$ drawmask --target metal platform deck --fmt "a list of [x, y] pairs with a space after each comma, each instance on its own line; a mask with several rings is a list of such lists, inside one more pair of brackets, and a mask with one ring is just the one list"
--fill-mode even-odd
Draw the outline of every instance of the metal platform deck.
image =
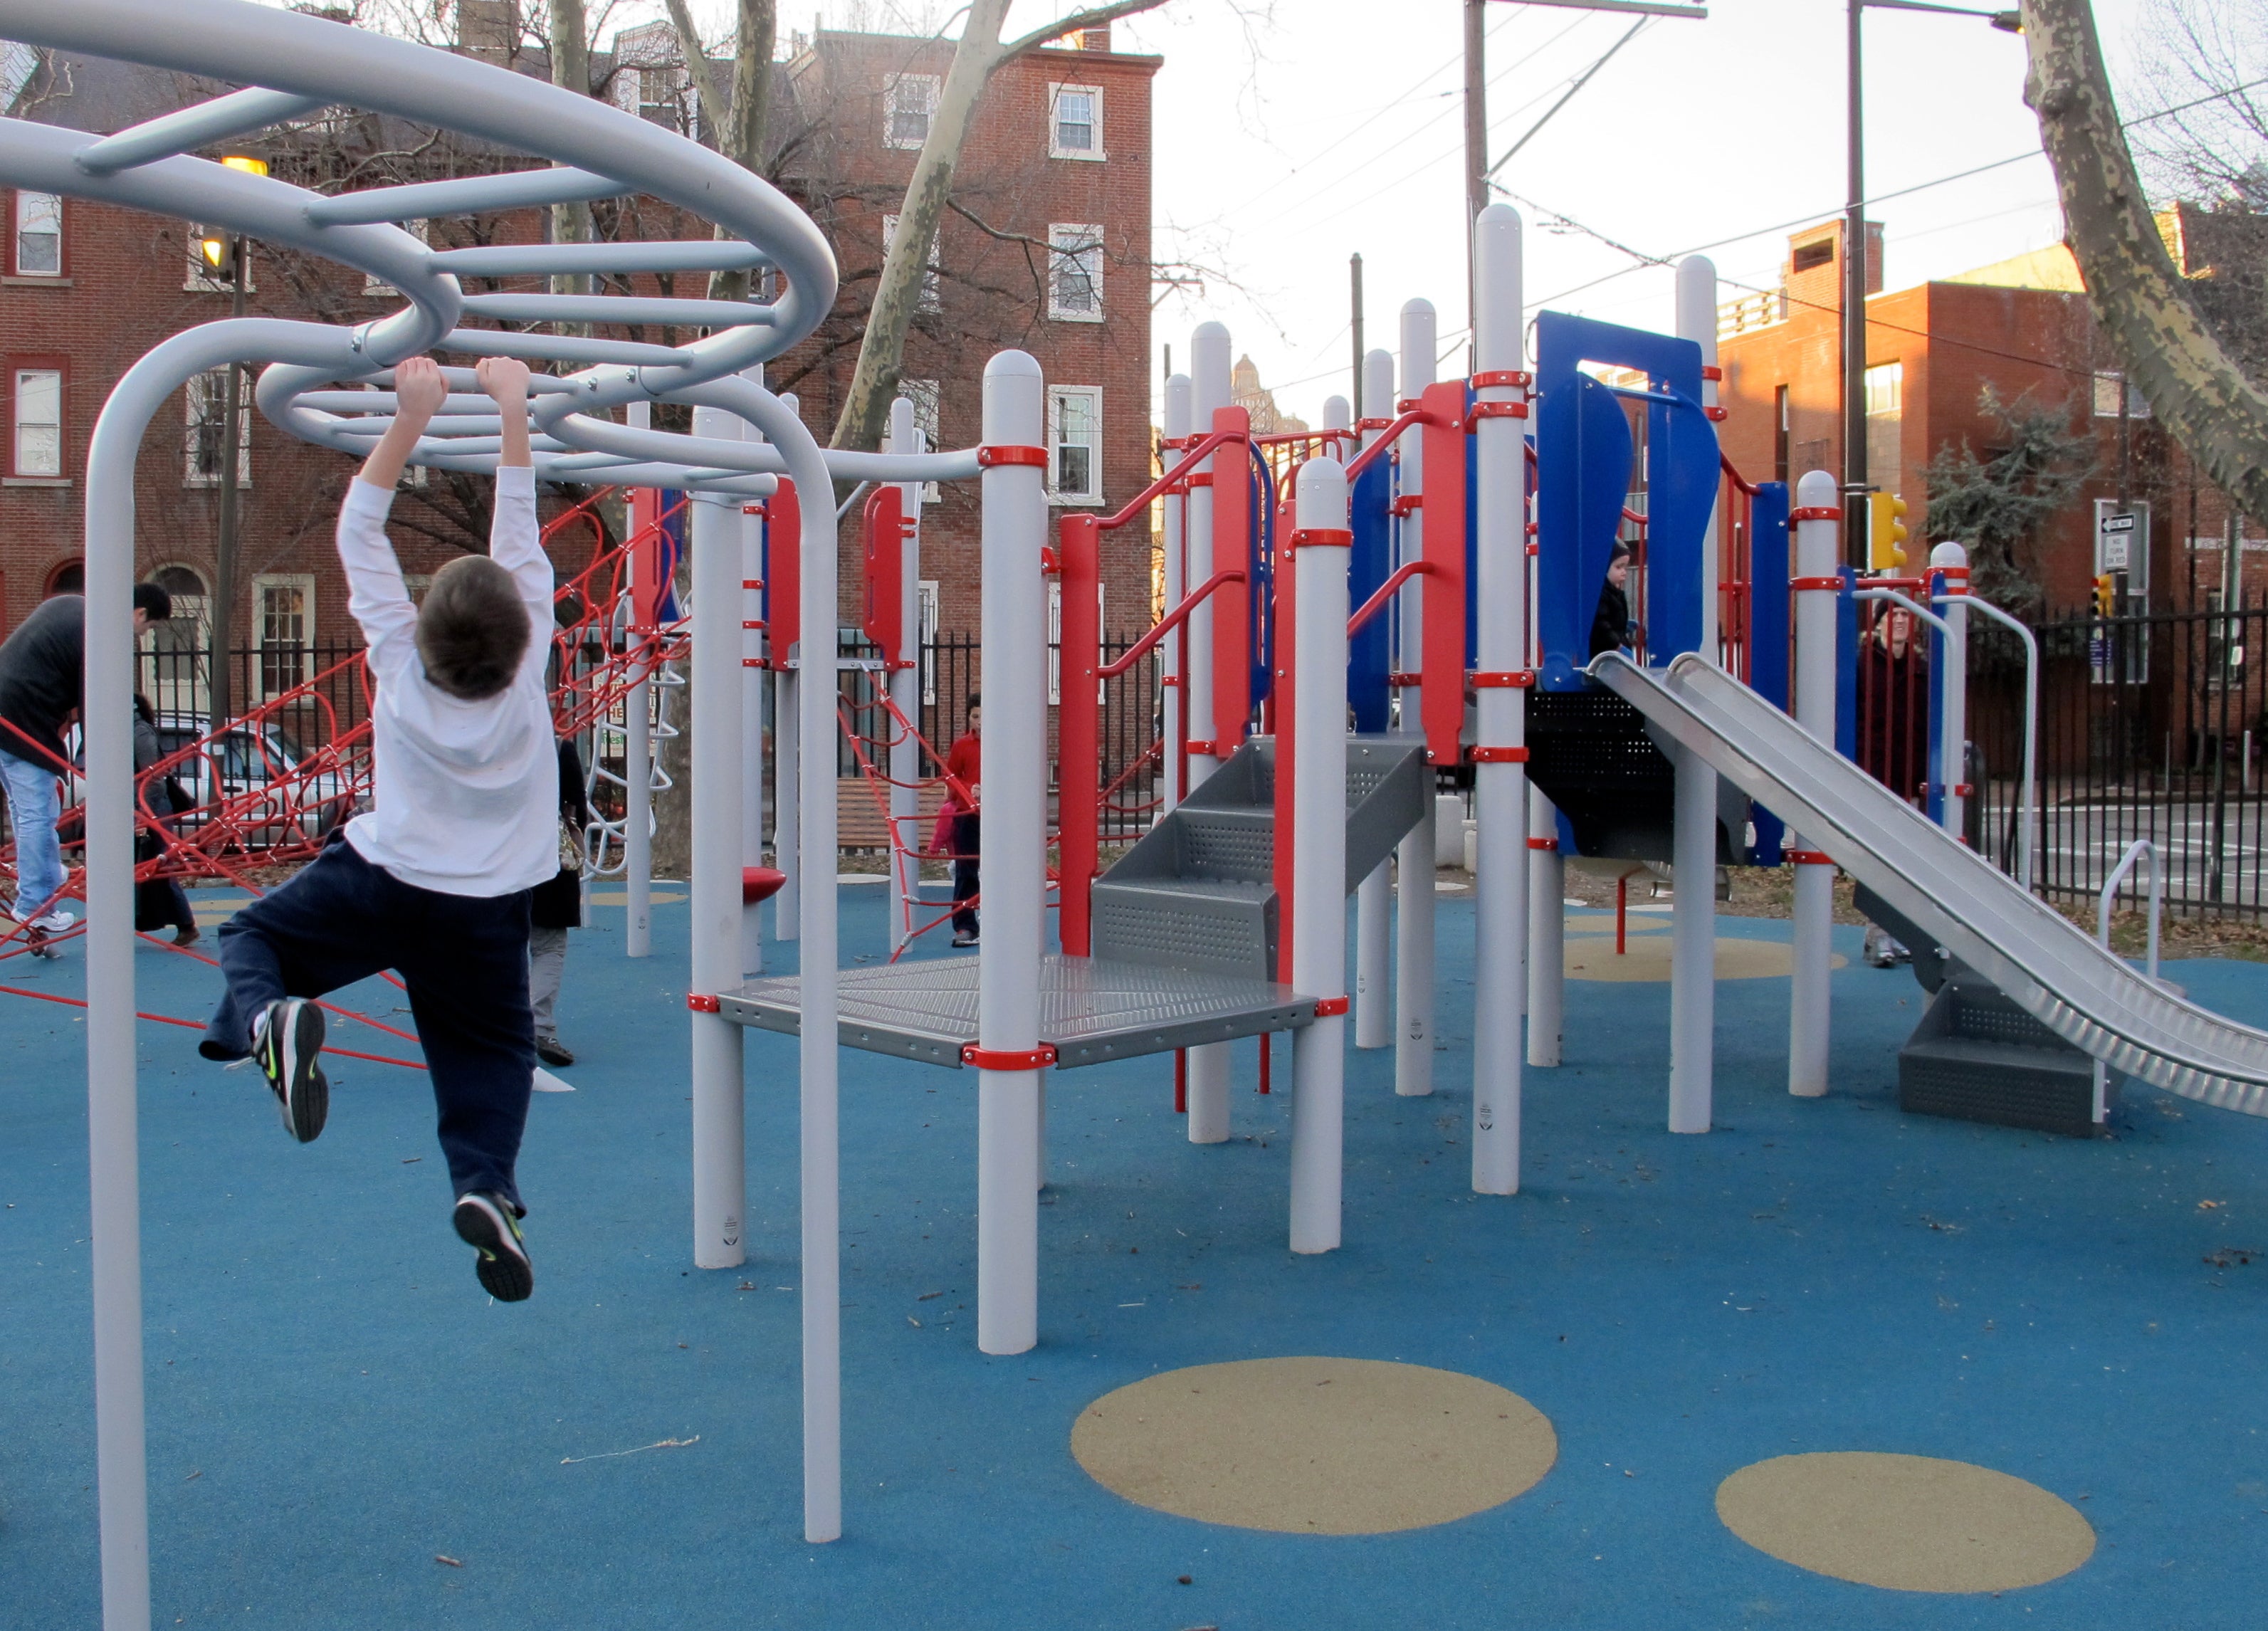
[[[1314, 1003], [1285, 985], [1123, 963], [1047, 954], [1041, 962], [1041, 1040], [1057, 1048], [1057, 1068], [1068, 1068], [1312, 1024]], [[962, 1067], [961, 1048], [977, 1040], [978, 958], [969, 956], [843, 969], [838, 975], [839, 1036], [842, 1044], [955, 1068]], [[719, 993], [719, 1014], [734, 1022], [792, 1035], [799, 1033], [799, 978], [777, 976]]]

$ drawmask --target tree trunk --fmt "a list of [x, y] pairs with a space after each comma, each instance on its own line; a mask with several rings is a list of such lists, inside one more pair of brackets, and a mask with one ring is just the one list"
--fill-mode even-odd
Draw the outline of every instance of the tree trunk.
[[973, 0], [904, 198], [877, 284], [850, 387], [830, 440], [834, 448], [877, 449], [902, 376], [905, 337], [918, 305], [923, 277], [950, 195], [955, 169], [984, 85], [1000, 65], [1053, 40], [1161, 4], [1165, 0], [1116, 0], [1075, 12], [1004, 46], [999, 36], [1012, 0]]
[[[686, 0], [667, 0], [667, 8], [679, 46], [709, 119], [714, 120], [718, 152], [760, 176], [771, 83], [771, 63], [776, 38], [777, 0], [739, 0], [733, 77], [729, 99], [720, 93]], [[706, 297], [712, 300], [743, 300], [748, 299], [749, 276], [744, 269], [711, 272]], [[720, 226], [717, 237], [728, 236]]]
[[[585, 13], [583, 0], [549, 0], [549, 55], [552, 83], [586, 97], [591, 92]], [[554, 242], [586, 242], [593, 237], [592, 214], [588, 203], [574, 202], [551, 206], [552, 234]], [[588, 279], [581, 274], [560, 274], [550, 279], [553, 293], [577, 294], [588, 292]], [[561, 333], [578, 332], [578, 326], [561, 326]]]
[[2254, 518], [2268, 518], [2268, 396], [2245, 377], [2211, 331], [2164, 247], [2118, 121], [2088, 0], [2023, 0], [2022, 12], [2030, 63], [2024, 96], [2038, 117], [2045, 151], [2055, 171], [2069, 245], [2080, 266], [2095, 312], [2124, 360], [2127, 377], [2211, 480]]

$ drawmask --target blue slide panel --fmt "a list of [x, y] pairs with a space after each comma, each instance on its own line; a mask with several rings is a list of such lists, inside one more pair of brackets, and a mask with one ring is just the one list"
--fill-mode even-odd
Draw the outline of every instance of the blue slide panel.
[[[1789, 489], [1784, 482], [1761, 483], [1750, 503], [1749, 666], [1750, 687], [1785, 712], [1791, 702], [1791, 550]], [[1756, 838], [1752, 854], [1755, 864], [1770, 867], [1782, 864], [1786, 823], [1760, 804], [1751, 807]]]
[[[1393, 477], [1388, 460], [1382, 455], [1358, 475], [1351, 491], [1350, 607], [1358, 610], [1387, 579], [1393, 570], [1390, 505]], [[1349, 638], [1348, 693], [1356, 732], [1383, 733], [1389, 727], [1390, 644], [1396, 612], [1390, 603]]]

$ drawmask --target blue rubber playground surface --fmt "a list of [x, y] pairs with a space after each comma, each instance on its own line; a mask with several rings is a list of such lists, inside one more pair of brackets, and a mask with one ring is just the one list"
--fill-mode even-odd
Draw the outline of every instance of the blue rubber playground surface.
[[[293, 1147], [256, 1076], [199, 1062], [191, 1030], [140, 1028], [153, 1575], [158, 1625], [358, 1627], [2236, 1627], [2261, 1624], [2268, 1490], [2268, 1125], [2130, 1087], [2113, 1140], [2074, 1140], [1900, 1114], [1893, 1055], [1919, 1012], [1914, 981], [1858, 963], [1858, 931], [1837, 929], [1833, 1094], [1800, 1103], [1785, 1093], [1786, 978], [1719, 982], [1715, 1132], [1666, 1133], [1667, 984], [1569, 982], [1565, 1066], [1528, 1074], [1523, 1192], [1506, 1200], [1469, 1192], [1471, 902], [1443, 898], [1438, 1093], [1396, 1100], [1389, 1052], [1349, 1052], [1345, 1248], [1304, 1259], [1285, 1250], [1287, 1101], [1239, 1090], [1229, 1145], [1187, 1145], [1162, 1060], [1067, 1073], [1050, 1087], [1040, 1347], [1013, 1359], [978, 1354], [974, 1331], [975, 1075], [843, 1054], [845, 1539], [817, 1548], [800, 1539], [793, 1044], [753, 1032], [748, 1049], [749, 1261], [738, 1272], [689, 1268], [685, 916], [665, 904], [651, 961], [622, 959], [618, 908], [574, 938], [562, 1012], [577, 1093], [537, 1097], [521, 1167], [539, 1286], [526, 1305], [491, 1304], [455, 1238], [422, 1073], [342, 1060], [324, 1138]], [[1460, 1521], [1392, 1534], [1332, 1539], [1211, 1525], [1133, 1505], [1088, 1478], [1069, 1451], [1072, 1422], [1096, 1397], [1162, 1369], [1302, 1354], [1410, 1362], [1498, 1383], [1550, 1418], [1558, 1460], [1526, 1494]], [[98, 1623], [82, 1022], [74, 1009], [0, 997], [0, 1626], [27, 1631]], [[2058, 1580], [1997, 1595], [1894, 1591], [1811, 1573], [1749, 1547], [1717, 1518], [1714, 1492], [1737, 1469], [1790, 1452], [1854, 1449], [1947, 1458], [2013, 1473], [2071, 1502], [2096, 1531], [2092, 1558]], [[2168, 968], [2201, 1001], [2268, 1024], [2268, 967], [2194, 961]], [[200, 1018], [218, 988], [213, 970], [144, 946], [141, 1005]], [[844, 889], [844, 959], [881, 950], [880, 892]], [[77, 995], [82, 963], [9, 963], [5, 983]], [[372, 983], [340, 1000], [406, 1027], [393, 988]], [[1784, 923], [1722, 919], [1724, 937], [1785, 940]], [[333, 1039], [386, 1054], [406, 1045], [347, 1023]]]

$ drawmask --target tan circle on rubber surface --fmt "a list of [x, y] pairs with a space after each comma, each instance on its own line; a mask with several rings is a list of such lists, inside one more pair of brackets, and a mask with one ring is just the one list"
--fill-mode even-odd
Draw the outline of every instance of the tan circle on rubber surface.
[[1888, 1589], [1940, 1594], [1996, 1591], [2036, 1585], [2067, 1574], [2089, 1560], [2095, 1533], [2073, 1506], [2036, 1485], [1998, 1471], [1957, 1461], [1898, 1454], [1847, 1451], [1785, 1456], [1746, 1466], [1722, 1481], [1716, 1494], [1717, 1515], [1735, 1535], [1765, 1554], [1818, 1574]]
[[[1564, 949], [1563, 966], [1567, 978], [1592, 981], [1668, 981], [1671, 974], [1671, 934], [1629, 935], [1624, 954], [1616, 955], [1612, 935], [1569, 936]], [[1714, 978], [1721, 980], [1786, 977], [1793, 971], [1793, 948], [1786, 941], [1719, 937], [1715, 942]], [[1832, 968], [1847, 967], [1847, 958], [1835, 954], [1830, 962]]]
[[1209, 1523], [1280, 1532], [1344, 1535], [1384, 1533], [1447, 1523], [1506, 1502], [1538, 1483], [1556, 1461], [1557, 1438], [1548, 1419], [1516, 1394], [1469, 1375], [1396, 1362], [1299, 1355], [1205, 1365], [1162, 1373], [1104, 1395], [1082, 1412], [1071, 1432], [1071, 1453], [1095, 1481], [1137, 1504]]

